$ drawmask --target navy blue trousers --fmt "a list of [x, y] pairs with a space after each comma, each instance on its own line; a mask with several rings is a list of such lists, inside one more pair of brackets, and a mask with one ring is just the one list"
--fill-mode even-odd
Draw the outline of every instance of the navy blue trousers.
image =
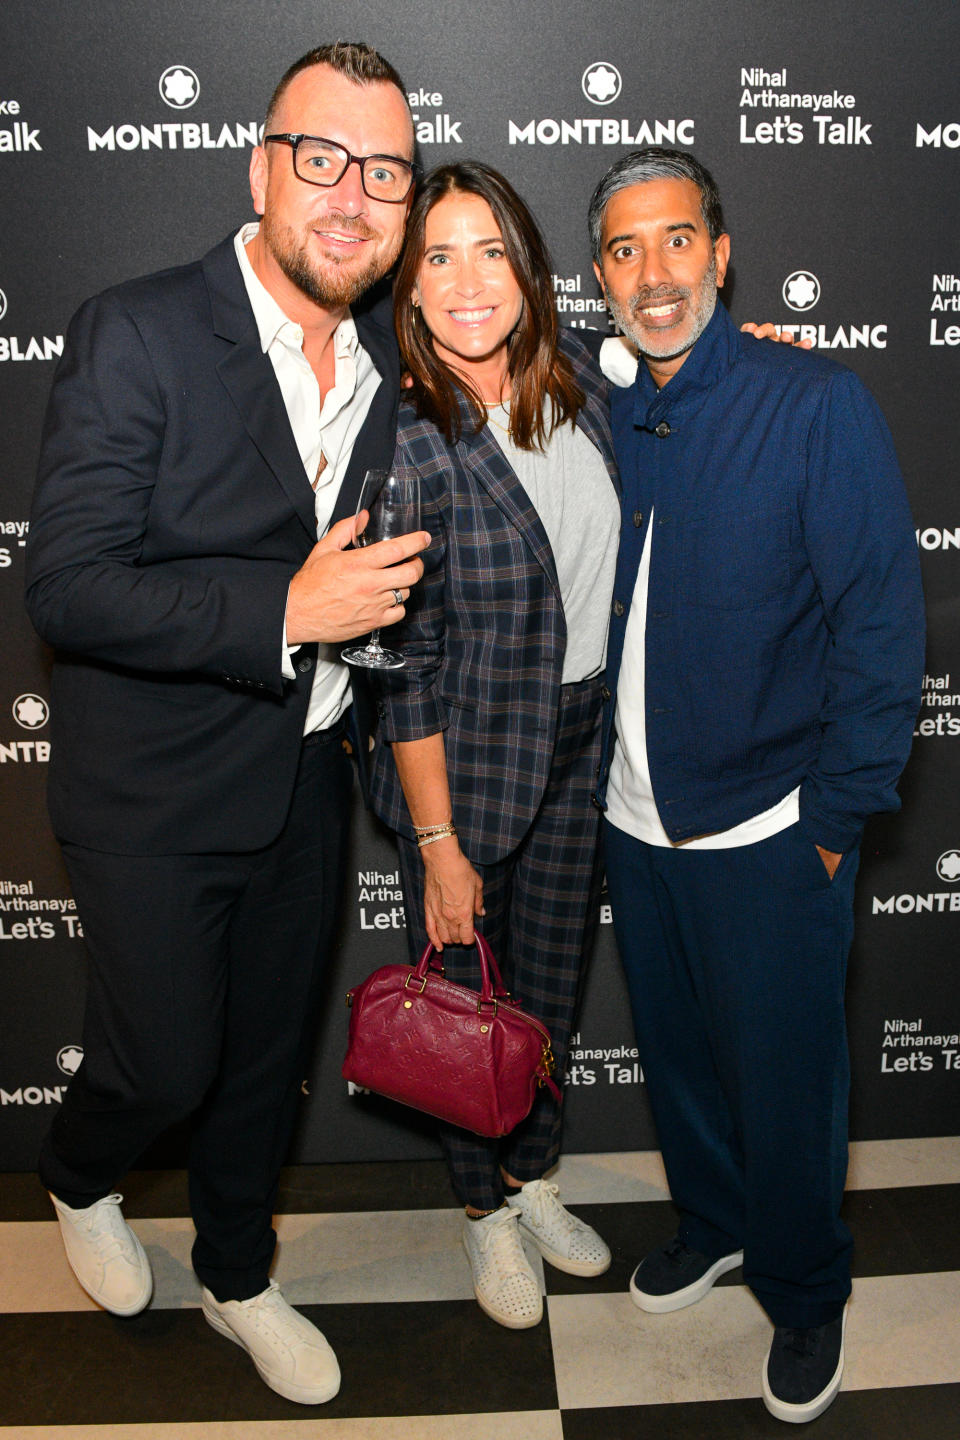
[[775, 1325], [801, 1328], [823, 1324], [839, 1314], [850, 1291], [851, 1236], [839, 1217], [847, 1164], [848, 1057], [843, 994], [853, 925], [852, 904], [858, 852], [846, 853], [832, 882], [814, 846], [795, 825], [754, 845], [734, 849], [693, 851], [649, 846], [606, 824], [607, 879], [618, 946], [625, 967], [643, 1069], [683, 1242], [711, 1257], [744, 1250], [744, 1278]]

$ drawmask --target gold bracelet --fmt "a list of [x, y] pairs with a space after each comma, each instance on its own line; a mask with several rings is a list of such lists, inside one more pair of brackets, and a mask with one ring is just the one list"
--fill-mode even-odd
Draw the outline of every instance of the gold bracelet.
[[417, 836], [432, 834], [444, 830], [453, 823], [452, 816], [446, 821], [428, 825], [414, 825], [413, 828]]
[[456, 829], [452, 822], [435, 833], [422, 837], [418, 837], [417, 842], [418, 848], [422, 848], [445, 838], [456, 836]]

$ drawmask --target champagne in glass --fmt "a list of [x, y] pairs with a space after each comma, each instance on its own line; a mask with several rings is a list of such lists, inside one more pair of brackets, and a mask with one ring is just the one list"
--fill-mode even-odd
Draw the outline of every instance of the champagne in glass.
[[[399, 476], [389, 470], [377, 469], [366, 472], [357, 507], [356, 545], [366, 545], [412, 532], [420, 529], [420, 498], [418, 476]], [[398, 651], [386, 649], [379, 644], [379, 629], [371, 632], [369, 642], [344, 649], [340, 657], [349, 664], [368, 668], [385, 669], [400, 668], [407, 663]], [[360, 515], [365, 511], [368, 516], [361, 526]]]

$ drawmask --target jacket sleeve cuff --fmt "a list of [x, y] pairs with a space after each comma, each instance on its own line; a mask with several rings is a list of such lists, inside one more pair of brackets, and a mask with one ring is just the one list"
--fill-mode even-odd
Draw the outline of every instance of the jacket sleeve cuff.
[[380, 729], [384, 740], [390, 743], [417, 740], [445, 730], [449, 723], [445, 705], [435, 690], [429, 690], [419, 695], [404, 695], [402, 699], [386, 697], [381, 699], [379, 708], [381, 721]]
[[853, 849], [860, 841], [864, 825], [858, 818], [832, 815], [811, 803], [809, 781], [801, 784], [800, 793], [799, 826], [802, 833], [816, 845], [831, 852], [841, 854]]

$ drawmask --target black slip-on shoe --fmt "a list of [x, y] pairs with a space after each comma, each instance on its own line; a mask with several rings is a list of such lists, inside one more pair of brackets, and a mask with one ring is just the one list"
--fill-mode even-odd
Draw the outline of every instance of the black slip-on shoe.
[[846, 1313], [845, 1308], [843, 1313], [825, 1325], [801, 1329], [777, 1326], [763, 1371], [762, 1392], [765, 1406], [776, 1418], [793, 1423], [804, 1423], [817, 1417], [827, 1409], [839, 1391], [843, 1372]]
[[704, 1297], [719, 1277], [740, 1265], [743, 1259], [743, 1251], [737, 1251], [718, 1258], [709, 1257], [687, 1246], [676, 1236], [668, 1245], [647, 1255], [637, 1268], [630, 1281], [630, 1294], [633, 1301], [642, 1310], [652, 1313], [666, 1313], [694, 1304]]

